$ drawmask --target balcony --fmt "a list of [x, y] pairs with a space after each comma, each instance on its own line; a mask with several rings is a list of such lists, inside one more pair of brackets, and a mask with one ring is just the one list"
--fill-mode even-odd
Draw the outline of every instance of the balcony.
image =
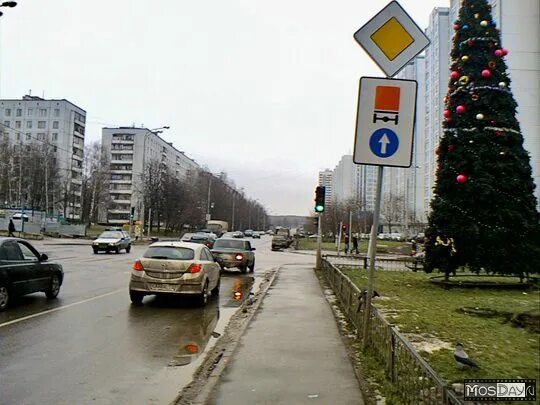
[[131, 160], [111, 160], [111, 164], [133, 164], [133, 159], [129, 159]]
[[[113, 199], [112, 201], [117, 204], [131, 204], [131, 199], [124, 200], [118, 199]], [[130, 209], [126, 210], [129, 211], [129, 210]]]
[[132, 194], [132, 192], [131, 188], [127, 189], [116, 189], [110, 188], [109, 191], [112, 194]]
[[77, 178], [73, 178], [71, 179], [72, 183], [80, 185], [82, 185], [82, 179]]
[[110, 209], [109, 208], [108, 213], [113, 214], [130, 214], [130, 209], [129, 207], [125, 209]]
[[130, 179], [109, 179], [110, 183], [115, 184], [132, 184], [132, 180]]
[[75, 160], [81, 162], [83, 161], [83, 157], [78, 155], [79, 154], [73, 154], [72, 157]]
[[126, 140], [116, 139], [112, 139], [111, 144], [114, 145], [119, 145], [121, 144], [130, 145], [134, 144], [134, 140]]

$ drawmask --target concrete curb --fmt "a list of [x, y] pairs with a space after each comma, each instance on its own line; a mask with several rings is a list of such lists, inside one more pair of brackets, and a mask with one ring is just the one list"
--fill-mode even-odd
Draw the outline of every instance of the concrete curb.
[[[211, 361], [216, 365], [208, 377], [205, 385], [190, 404], [197, 405], [207, 404], [209, 399], [237, 349], [239, 343], [245, 331], [250, 324], [253, 318], [257, 312], [265, 297], [268, 290], [274, 283], [283, 266], [279, 266], [269, 280], [264, 286], [262, 290], [259, 290], [258, 297], [250, 312], [247, 317], [243, 322], [237, 334], [238, 338], [228, 345], [226, 349], [218, 353], [212, 353], [204, 362]], [[171, 404], [181, 403], [181, 394]]]

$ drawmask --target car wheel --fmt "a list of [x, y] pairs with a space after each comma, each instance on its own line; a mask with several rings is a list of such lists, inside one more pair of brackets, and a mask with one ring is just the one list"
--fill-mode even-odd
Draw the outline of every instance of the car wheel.
[[125, 253], [130, 253], [131, 247], [131, 245], [128, 245], [125, 250], [127, 252]]
[[248, 268], [247, 264], [241, 267], [240, 268], [241, 273], [245, 274], [246, 273], [247, 273]]
[[251, 272], [254, 272], [255, 264], [255, 259], [249, 267], [249, 271]]
[[9, 301], [9, 291], [6, 285], [0, 285], [0, 311], [2, 311], [6, 309], [8, 305]]
[[93, 253], [96, 254], [98, 254], [98, 249], [93, 249]]
[[60, 289], [60, 280], [59, 276], [55, 274], [51, 278], [50, 284], [48, 289], [45, 292], [47, 298], [52, 299], [56, 298], [59, 293]]
[[120, 252], [120, 247], [116, 247], [114, 251], [115, 251], [115, 254], [119, 254]]
[[137, 305], [141, 305], [144, 297], [144, 294], [140, 292], [131, 290], [129, 292], [131, 303]]
[[208, 301], [208, 283], [207, 281], [204, 285], [202, 292], [198, 295], [197, 300], [198, 305], [202, 307], [206, 306], [206, 305]]
[[215, 288], [211, 290], [211, 294], [214, 296], [215, 296], [219, 295], [220, 289], [220, 282], [221, 278], [219, 276], [217, 284]]

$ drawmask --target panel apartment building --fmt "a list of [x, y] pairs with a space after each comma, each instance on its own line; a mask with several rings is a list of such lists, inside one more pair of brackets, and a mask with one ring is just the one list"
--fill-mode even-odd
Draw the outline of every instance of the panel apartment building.
[[120, 127], [116, 128], [102, 128], [102, 145], [109, 151], [110, 167], [110, 196], [112, 203], [106, 214], [106, 222], [113, 224], [125, 224], [130, 222], [131, 207], [135, 207], [136, 218], [139, 218], [142, 208], [142, 177], [148, 164], [153, 161], [157, 161], [180, 179], [185, 178], [191, 173], [200, 168], [198, 164], [173, 146], [172, 142], [168, 142], [161, 138], [158, 133], [146, 128]]
[[86, 111], [66, 99], [52, 99], [48, 100], [34, 96], [27, 95], [20, 99], [0, 99], [0, 120], [2, 132], [8, 135], [12, 144], [25, 145], [33, 142], [48, 143], [56, 160], [60, 174], [62, 188], [61, 195], [53, 196], [54, 201], [49, 208], [53, 210], [52, 215], [62, 214], [66, 218], [74, 220], [80, 219], [81, 207], [82, 167], [84, 153]]

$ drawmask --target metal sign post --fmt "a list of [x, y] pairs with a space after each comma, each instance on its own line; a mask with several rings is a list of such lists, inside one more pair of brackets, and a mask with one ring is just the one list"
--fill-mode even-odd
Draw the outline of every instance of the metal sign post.
[[322, 225], [321, 227], [322, 215], [318, 213], [318, 219], [317, 240], [317, 249], [316, 264], [316, 268], [319, 269], [321, 268], [321, 251], [322, 237], [321, 233]]
[[[379, 223], [384, 166], [407, 167], [411, 166], [416, 108], [417, 81], [386, 78], [361, 77], [360, 85], [353, 162], [357, 164], [374, 165], [378, 167], [376, 193], [373, 222], [368, 249], [369, 261], [368, 280], [364, 298], [363, 346], [364, 350], [368, 345], [371, 314], [371, 299], [373, 294], [377, 236]], [[388, 77], [394, 76], [411, 60], [430, 44], [429, 40], [396, 0], [392, 1], [353, 35], [355, 39]]]

